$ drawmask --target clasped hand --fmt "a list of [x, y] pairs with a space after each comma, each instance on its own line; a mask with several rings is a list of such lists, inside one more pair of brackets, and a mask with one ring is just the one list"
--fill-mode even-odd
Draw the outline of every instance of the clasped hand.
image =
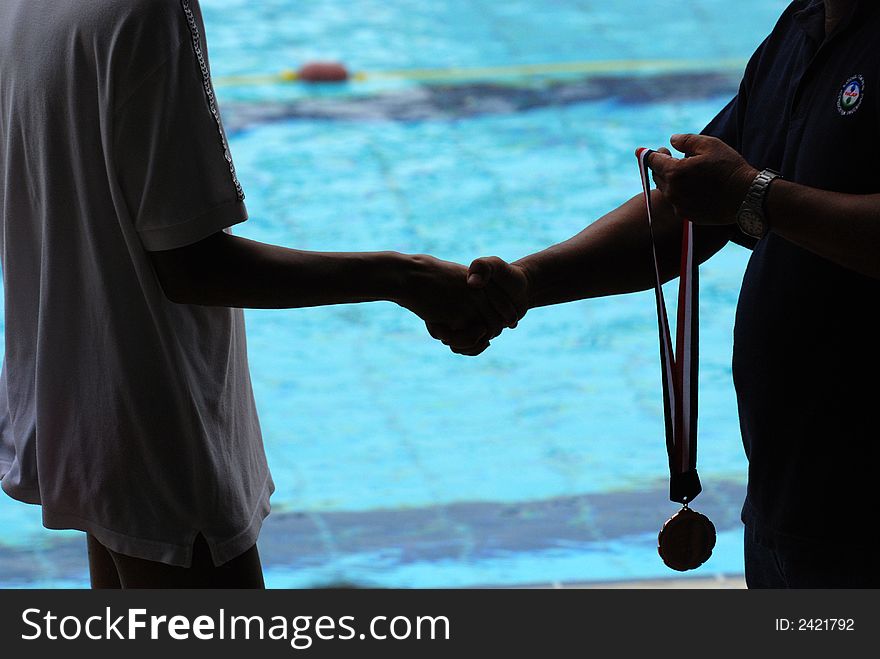
[[445, 344], [456, 354], [475, 356], [483, 352], [505, 328], [515, 328], [528, 309], [528, 280], [522, 268], [508, 263], [497, 257], [484, 257], [473, 262], [470, 267], [426, 256], [417, 256], [418, 267], [411, 277], [406, 298], [401, 304], [424, 320], [431, 336]]
[[[508, 263], [497, 257], [486, 257], [475, 260], [468, 269], [461, 265], [425, 256], [416, 257], [418, 274], [410, 280], [409, 301], [402, 304], [425, 320], [429, 334], [459, 354], [475, 356], [483, 352], [504, 329], [516, 327], [529, 307], [529, 278], [523, 266]], [[738, 209], [757, 173], [740, 154], [717, 138], [698, 135], [674, 135], [670, 144], [689, 157], [682, 159], [673, 158], [667, 149], [659, 149], [647, 160], [659, 189], [672, 206], [677, 216], [701, 224], [733, 224]]]

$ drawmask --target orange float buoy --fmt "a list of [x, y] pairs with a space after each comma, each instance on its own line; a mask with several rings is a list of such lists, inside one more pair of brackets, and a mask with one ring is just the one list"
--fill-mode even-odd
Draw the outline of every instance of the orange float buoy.
[[334, 62], [310, 62], [303, 65], [297, 72], [297, 78], [305, 82], [342, 82], [348, 80], [349, 76], [348, 70], [342, 63]]

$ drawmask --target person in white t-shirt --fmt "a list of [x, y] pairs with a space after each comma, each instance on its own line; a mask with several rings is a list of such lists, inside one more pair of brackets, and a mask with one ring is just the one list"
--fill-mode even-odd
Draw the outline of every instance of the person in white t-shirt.
[[0, 382], [0, 477], [3, 491], [17, 500], [41, 505], [45, 527], [87, 531], [93, 587], [263, 587], [256, 542], [274, 486], [266, 461], [249, 375], [242, 308], [283, 308], [389, 300], [424, 318], [432, 335], [463, 355], [476, 355], [520, 315], [507, 301], [493, 306], [484, 292], [467, 288], [465, 267], [426, 256], [394, 253], [320, 253], [297, 251], [233, 236], [229, 228], [248, 217], [213, 92], [201, 14], [197, 0], [3, 0], [0, 7], [0, 243], [6, 300], [5, 354]]

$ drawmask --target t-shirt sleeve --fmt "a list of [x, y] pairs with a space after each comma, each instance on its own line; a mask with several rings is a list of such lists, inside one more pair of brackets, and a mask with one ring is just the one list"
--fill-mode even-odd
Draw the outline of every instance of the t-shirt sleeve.
[[179, 44], [121, 100], [114, 112], [114, 152], [118, 182], [136, 229], [146, 250], [153, 251], [172, 249], [196, 242], [216, 232], [248, 219], [243, 193], [237, 177], [210, 78], [207, 55], [197, 22], [184, 26]]
[[[700, 134], [718, 138], [739, 153], [743, 152], [742, 138], [745, 113], [748, 102], [748, 94], [754, 69], [764, 48], [763, 42], [749, 62], [737, 93], [727, 104], [707, 125]], [[730, 228], [730, 234], [729, 239], [733, 242], [749, 249], [753, 249], [757, 243], [756, 239], [743, 233], [735, 223]]]
[[[704, 129], [701, 134], [718, 138], [741, 154], [741, 136], [742, 132], [741, 113], [741, 105], [745, 102], [744, 85], [740, 86], [740, 91], [716, 116]], [[756, 239], [743, 233], [735, 223], [730, 227], [729, 240], [748, 249], [753, 249], [757, 243]]]
[[740, 153], [743, 151], [742, 137], [749, 97], [757, 69], [764, 55], [772, 36], [771, 33], [758, 47], [751, 56], [747, 64], [736, 95], [706, 126], [701, 133], [718, 138]]
[[703, 130], [701, 134], [718, 138], [737, 151], [741, 151], [740, 144], [741, 127], [739, 114], [740, 96], [742, 92], [740, 92], [723, 108]]

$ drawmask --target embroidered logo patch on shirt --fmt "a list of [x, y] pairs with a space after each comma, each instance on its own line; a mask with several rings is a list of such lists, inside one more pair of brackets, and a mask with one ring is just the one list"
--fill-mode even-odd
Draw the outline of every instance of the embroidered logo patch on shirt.
[[865, 88], [864, 76], [856, 75], [851, 77], [845, 82], [838, 95], [837, 104], [838, 111], [841, 115], [846, 116], [853, 114], [858, 110], [863, 100]]

